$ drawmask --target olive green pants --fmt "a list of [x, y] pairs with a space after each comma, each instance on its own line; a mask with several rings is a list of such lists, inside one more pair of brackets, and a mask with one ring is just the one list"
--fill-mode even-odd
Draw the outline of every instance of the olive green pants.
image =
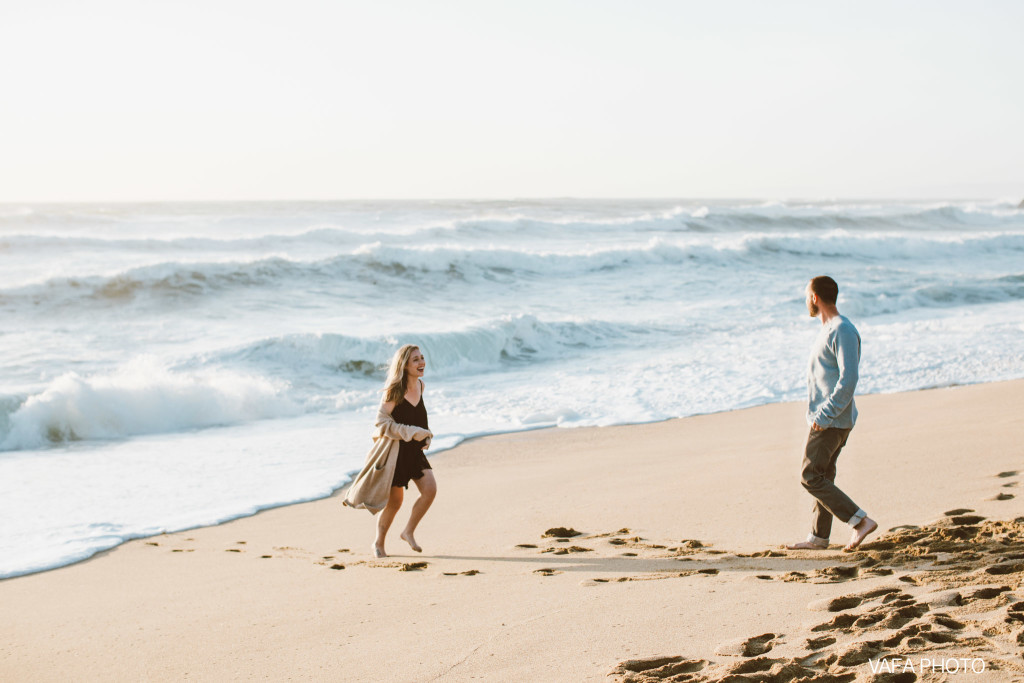
[[840, 452], [847, 442], [851, 429], [829, 428], [824, 430], [811, 430], [808, 436], [802, 466], [801, 482], [803, 486], [815, 499], [812, 522], [812, 536], [819, 542], [827, 542], [830, 536], [833, 516], [853, 526], [867, 515], [841, 490], [835, 485], [836, 465]]

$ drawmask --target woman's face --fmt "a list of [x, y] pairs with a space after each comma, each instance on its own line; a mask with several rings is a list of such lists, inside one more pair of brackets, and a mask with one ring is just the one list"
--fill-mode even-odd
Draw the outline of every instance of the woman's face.
[[410, 356], [405, 369], [407, 375], [411, 378], [419, 378], [423, 376], [425, 368], [425, 357], [419, 349], [415, 349]]

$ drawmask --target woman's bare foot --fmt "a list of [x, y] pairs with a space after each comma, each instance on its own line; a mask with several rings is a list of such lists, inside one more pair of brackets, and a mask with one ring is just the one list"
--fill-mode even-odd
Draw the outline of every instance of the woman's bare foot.
[[388, 557], [388, 556], [383, 547], [375, 545], [374, 544], [373, 549], [374, 556], [377, 558], [384, 558]]
[[844, 547], [845, 551], [849, 552], [854, 550], [863, 542], [866, 537], [877, 529], [877, 523], [869, 518], [866, 517], [853, 527], [853, 535], [848, 545]]
[[403, 531], [400, 535], [401, 538], [406, 541], [415, 552], [422, 552], [422, 548], [417, 544], [412, 533], [407, 531]]

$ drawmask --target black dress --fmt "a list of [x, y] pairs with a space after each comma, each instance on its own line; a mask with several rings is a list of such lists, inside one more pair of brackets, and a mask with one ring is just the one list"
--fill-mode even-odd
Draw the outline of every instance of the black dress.
[[[400, 486], [407, 489], [410, 479], [420, 479], [423, 475], [424, 470], [432, 469], [423, 452], [424, 440], [400, 441], [395, 471], [391, 486]], [[420, 402], [415, 406], [411, 405], [404, 397], [395, 407], [392, 412], [392, 417], [397, 423], [416, 426], [429, 430], [426, 406], [421, 392]]]

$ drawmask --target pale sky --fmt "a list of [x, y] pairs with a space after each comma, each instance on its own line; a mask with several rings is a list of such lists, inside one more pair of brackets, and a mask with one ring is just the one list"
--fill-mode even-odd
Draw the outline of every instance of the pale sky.
[[629, 197], [830, 197], [1024, 198], [1024, 3], [1013, 1], [765, 2], [550, 0], [275, 1], [253, 0], [0, 0], [0, 202], [400, 198]]

